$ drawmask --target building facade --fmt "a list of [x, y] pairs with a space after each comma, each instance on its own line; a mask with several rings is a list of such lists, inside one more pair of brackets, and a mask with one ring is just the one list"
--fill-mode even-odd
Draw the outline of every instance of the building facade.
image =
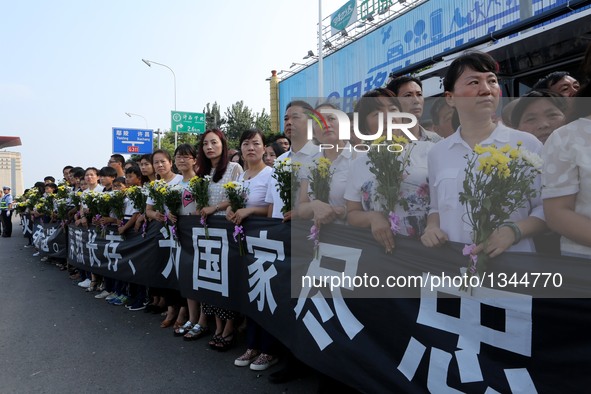
[[12, 196], [17, 196], [22, 194], [24, 189], [23, 184], [22, 164], [21, 153], [19, 152], [0, 151], [0, 187], [7, 186], [11, 186]]

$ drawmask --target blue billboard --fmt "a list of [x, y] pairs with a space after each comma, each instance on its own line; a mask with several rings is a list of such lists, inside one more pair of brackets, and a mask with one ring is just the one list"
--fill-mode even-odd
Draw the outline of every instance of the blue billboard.
[[153, 147], [153, 129], [147, 129], [114, 128], [113, 129], [113, 154], [145, 154], [152, 153]]
[[[534, 20], [543, 15], [549, 15], [560, 9], [568, 10], [568, 6], [582, 1], [552, 0], [464, 0], [459, 1], [439, 0], [429, 0], [377, 29], [330, 54], [323, 58], [323, 73], [324, 97], [345, 99], [345, 103], [351, 103], [369, 90], [384, 86], [390, 73], [407, 72], [415, 65], [429, 59], [434, 62], [440, 60], [443, 55], [451, 53], [456, 49], [486, 37], [490, 38], [490, 46], [500, 46], [522, 33], [513, 34], [509, 37], [497, 39], [495, 35], [529, 19]], [[283, 119], [285, 104], [296, 98], [318, 97], [318, 62], [279, 82], [280, 119]], [[348, 112], [351, 108], [342, 108]]]

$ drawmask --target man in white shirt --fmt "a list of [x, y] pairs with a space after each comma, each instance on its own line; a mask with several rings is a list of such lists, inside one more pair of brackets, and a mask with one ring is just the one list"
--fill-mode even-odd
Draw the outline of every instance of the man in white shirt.
[[[293, 163], [310, 162], [321, 155], [320, 148], [311, 141], [307, 139], [307, 124], [313, 109], [308, 102], [297, 100], [289, 103], [286, 107], [286, 112], [284, 118], [284, 132], [291, 140], [291, 148], [275, 160], [279, 161], [289, 157]], [[264, 201], [270, 203], [271, 217], [276, 218], [282, 218], [286, 221], [290, 220], [292, 216], [292, 211], [288, 212], [284, 215], [281, 211], [283, 207], [283, 203], [279, 196], [276, 181], [273, 176]], [[294, 206], [298, 201], [293, 201]]]

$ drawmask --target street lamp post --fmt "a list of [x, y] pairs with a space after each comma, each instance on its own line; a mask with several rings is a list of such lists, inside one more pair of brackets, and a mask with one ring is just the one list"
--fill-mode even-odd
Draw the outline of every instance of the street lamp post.
[[[145, 59], [141, 59], [147, 66], [151, 67], [152, 63], [166, 68], [170, 70], [173, 76], [174, 88], [174, 110], [176, 111], [177, 107], [176, 90], [176, 76], [173, 70], [168, 66], [164, 64], [160, 63], [150, 60]], [[175, 136], [175, 149], [177, 148], [178, 142], [178, 137], [176, 129], [174, 132]]]
[[[143, 118], [145, 122], [146, 128], [147, 129], [149, 129], [148, 123], [146, 118], [142, 115], [134, 113], [126, 112], [125, 113], [128, 117], [137, 116]], [[159, 129], [157, 131], [153, 131], [153, 134], [157, 134], [158, 136], [158, 149], [162, 148], [161, 147], [160, 136], [161, 133]]]

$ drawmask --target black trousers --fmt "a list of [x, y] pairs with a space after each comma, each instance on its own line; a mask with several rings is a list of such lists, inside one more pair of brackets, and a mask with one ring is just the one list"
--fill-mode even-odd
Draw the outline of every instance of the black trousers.
[[1, 210], [0, 212], [2, 221], [3, 229], [2, 236], [5, 237], [10, 237], [12, 232], [12, 211], [8, 210]]

